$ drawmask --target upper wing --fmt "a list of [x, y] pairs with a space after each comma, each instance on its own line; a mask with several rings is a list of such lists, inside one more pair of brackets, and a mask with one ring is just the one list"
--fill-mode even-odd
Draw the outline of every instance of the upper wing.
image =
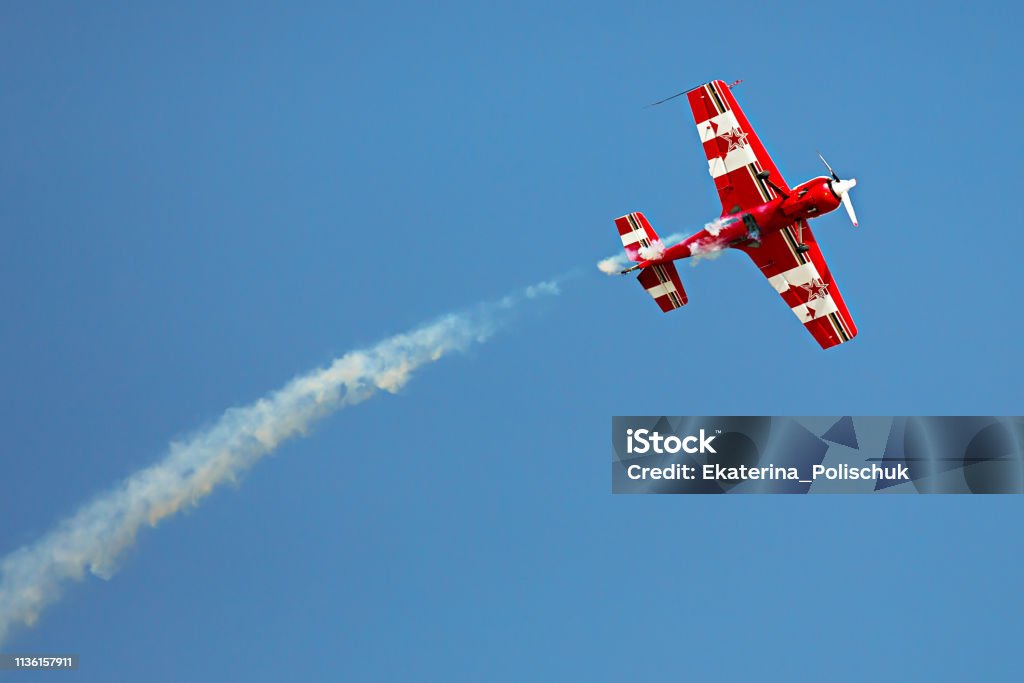
[[716, 80], [689, 91], [687, 95], [709, 165], [709, 171], [714, 180], [725, 213], [732, 213], [765, 203], [776, 196], [774, 190], [763, 180], [757, 178], [757, 173], [763, 170], [769, 171], [771, 181], [787, 192], [787, 185], [736, 101], [730, 89], [723, 81]]
[[748, 254], [798, 318], [824, 349], [852, 340], [857, 333], [857, 329], [810, 229], [804, 221], [802, 235], [803, 241], [810, 249], [802, 255], [796, 251], [798, 226], [795, 224], [763, 237], [760, 248], [746, 245], [738, 247]]

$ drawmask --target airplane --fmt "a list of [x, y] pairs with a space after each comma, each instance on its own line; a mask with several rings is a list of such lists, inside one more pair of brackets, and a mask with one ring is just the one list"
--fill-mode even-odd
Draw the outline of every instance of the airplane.
[[631, 265], [620, 274], [639, 270], [638, 280], [665, 313], [681, 307], [689, 302], [673, 261], [733, 248], [746, 253], [824, 350], [854, 339], [858, 331], [807, 221], [844, 206], [855, 228], [859, 224], [848, 192], [858, 183], [855, 179], [842, 180], [818, 153], [831, 176], [819, 176], [790, 189], [735, 99], [730, 86], [718, 79], [672, 97], [687, 96], [723, 210], [721, 217], [679, 243], [666, 248], [642, 212], [633, 212], [614, 220]]

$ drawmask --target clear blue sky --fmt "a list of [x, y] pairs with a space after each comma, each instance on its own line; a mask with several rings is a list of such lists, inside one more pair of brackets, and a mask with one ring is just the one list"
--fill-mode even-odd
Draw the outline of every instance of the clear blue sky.
[[[339, 413], [191, 511], [144, 533], [111, 582], [88, 578], [4, 647], [9, 651], [69, 651], [83, 657], [76, 680], [635, 680], [1020, 680], [1020, 497], [613, 497], [609, 492], [609, 417], [618, 414], [1021, 414], [1019, 259], [1022, 248], [1018, 7], [906, 3], [613, 3], [418, 4], [240, 3], [9, 3], [0, 12], [0, 247], [1, 555], [31, 541], [99, 491], [164, 454], [166, 444], [336, 355], [436, 316], [580, 266], [584, 274], [493, 342], [423, 370], [406, 390]], [[684, 99], [650, 110], [643, 105], [712, 78], [745, 79], [736, 96], [791, 184], [820, 173], [819, 147], [841, 175], [861, 181], [853, 196], [862, 227], [855, 231], [841, 212], [816, 221], [815, 231], [862, 334], [854, 343], [822, 353], [741, 253], [680, 270], [691, 304], [664, 316], [630, 278], [607, 279], [591, 266], [619, 247], [612, 218], [642, 209], [663, 233], [701, 226], [719, 207]]]

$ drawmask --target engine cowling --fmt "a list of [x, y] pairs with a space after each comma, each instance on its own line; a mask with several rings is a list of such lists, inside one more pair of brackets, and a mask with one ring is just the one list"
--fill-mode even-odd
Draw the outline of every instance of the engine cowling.
[[794, 189], [781, 205], [782, 212], [795, 219], [804, 218], [811, 218], [835, 210], [840, 205], [841, 201], [839, 194], [833, 191], [830, 178], [825, 177], [818, 177], [802, 184]]

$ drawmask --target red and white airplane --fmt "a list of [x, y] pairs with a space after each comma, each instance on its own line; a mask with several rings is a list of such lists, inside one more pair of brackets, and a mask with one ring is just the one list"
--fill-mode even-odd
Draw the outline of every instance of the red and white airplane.
[[728, 85], [716, 80], [686, 92], [723, 209], [722, 217], [680, 243], [666, 248], [642, 213], [631, 213], [615, 221], [628, 257], [637, 264], [621, 272], [641, 271], [637, 279], [665, 312], [684, 306], [688, 301], [673, 261], [733, 247], [749, 256], [823, 349], [851, 340], [858, 332], [807, 221], [844, 206], [854, 226], [858, 223], [848, 192], [856, 185], [856, 179], [841, 180], [822, 158], [832, 177], [817, 177], [792, 189], [787, 185], [739, 106]]

